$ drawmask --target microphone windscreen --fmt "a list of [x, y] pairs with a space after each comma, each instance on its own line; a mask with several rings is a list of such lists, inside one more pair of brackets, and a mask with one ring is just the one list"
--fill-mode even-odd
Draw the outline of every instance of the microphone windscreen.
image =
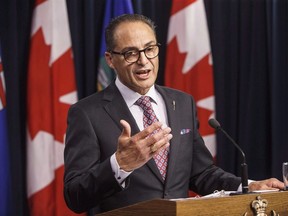
[[220, 124], [216, 119], [212, 118], [211, 119], [210, 118], [208, 122], [211, 127], [215, 129], [219, 129], [221, 126]]

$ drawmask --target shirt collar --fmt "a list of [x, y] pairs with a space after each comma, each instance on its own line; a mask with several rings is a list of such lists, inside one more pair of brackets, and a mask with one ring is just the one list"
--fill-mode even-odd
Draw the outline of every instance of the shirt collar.
[[[138, 98], [142, 96], [142, 95], [132, 90], [126, 86], [120, 81], [118, 77], [116, 77], [116, 79], [115, 83], [120, 92], [129, 108], [134, 105]], [[148, 97], [152, 98], [152, 102], [156, 103], [157, 105], [158, 98], [157, 91], [156, 93], [155, 85], [153, 85], [145, 95], [146, 96], [150, 96]]]

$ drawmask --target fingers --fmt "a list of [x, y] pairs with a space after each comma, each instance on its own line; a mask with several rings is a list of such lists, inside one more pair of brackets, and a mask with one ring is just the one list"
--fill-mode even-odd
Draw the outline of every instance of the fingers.
[[[146, 145], [149, 149], [148, 153], [149, 151], [155, 152], [159, 150], [157, 149], [160, 149], [172, 139], [171, 128], [163, 125], [162, 123], [158, 122], [157, 122], [146, 128], [142, 131], [136, 134], [132, 137], [131, 136], [131, 128], [128, 122], [124, 120], [121, 120], [120, 123], [121, 124], [123, 128], [120, 138], [131, 138], [131, 142], [140, 147], [145, 147]], [[152, 147], [153, 144], [153, 149]]]
[[131, 135], [131, 129], [130, 125], [127, 121], [123, 120], [120, 120], [120, 124], [122, 125], [123, 129], [121, 135], [122, 136], [126, 137], [130, 137]]
[[150, 136], [157, 131], [164, 128], [167, 128], [167, 126], [164, 126], [163, 123], [159, 122], [156, 122], [154, 123], [140, 132], [138, 133], [134, 136], [136, 140], [144, 139]]
[[271, 178], [269, 179], [268, 179], [260, 181], [256, 181], [249, 184], [249, 191], [262, 190], [268, 190], [279, 189], [283, 189], [284, 187], [284, 183], [275, 178]]
[[[166, 126], [164, 126], [161, 122], [157, 122], [146, 128], [142, 131], [136, 134], [133, 138], [135, 141], [139, 141], [140, 140], [145, 139], [151, 135], [156, 131], [161, 131], [161, 133], [156, 133], [159, 135], [157, 135], [151, 138], [153, 139], [149, 141], [155, 143], [159, 137], [160, 137], [171, 132], [171, 128], [169, 128]], [[120, 119], [120, 124], [122, 125], [123, 129], [121, 135], [121, 136], [130, 137], [131, 135], [131, 128], [130, 124], [126, 121], [122, 119], [121, 121]], [[153, 140], [155, 138], [154, 142]], [[160, 130], [161, 129], [163, 130]]]
[[149, 138], [147, 138], [151, 140], [149, 141], [153, 143], [149, 146], [151, 153], [151, 154], [155, 154], [159, 153], [162, 149], [166, 149], [167, 148], [170, 146], [170, 141], [173, 137], [171, 133], [170, 135], [171, 129], [167, 127], [167, 128], [164, 129], [155, 134], [153, 137]]
[[269, 187], [273, 189], [284, 189], [284, 183], [275, 178], [272, 178], [267, 180], [268, 182]]
[[120, 123], [123, 128], [122, 132], [118, 139], [117, 149], [116, 154], [116, 159], [119, 165], [123, 170], [127, 171], [134, 170], [142, 166], [153, 157], [153, 155], [157, 153], [162, 149], [170, 147], [169, 141], [172, 139], [171, 128], [166, 126], [166, 128], [159, 122], [153, 124], [142, 131], [132, 136], [131, 135], [131, 128], [128, 122], [121, 120]]
[[171, 128], [163, 125], [164, 124], [153, 123], [155, 124], [153, 124], [142, 131], [135, 136], [140, 139], [145, 139], [145, 143], [151, 144], [155, 144], [157, 142], [161, 139], [171, 133]]

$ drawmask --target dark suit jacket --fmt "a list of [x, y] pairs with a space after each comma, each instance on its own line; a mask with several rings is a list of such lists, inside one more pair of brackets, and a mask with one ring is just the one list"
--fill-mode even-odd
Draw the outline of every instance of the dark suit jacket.
[[[119, 120], [124, 119], [131, 124], [132, 135], [140, 131], [122, 96], [114, 83], [102, 91], [86, 98], [71, 106], [68, 116], [68, 126], [66, 136], [66, 145], [64, 153], [65, 166], [64, 187], [65, 200], [69, 208], [76, 212], [83, 212], [95, 207], [99, 213], [143, 201], [158, 198], [187, 198], [189, 189], [203, 195], [211, 193], [215, 190], [236, 190], [240, 184], [240, 179], [231, 174], [225, 172], [213, 164], [213, 159], [206, 147], [198, 131], [198, 122], [196, 116], [195, 104], [192, 97], [185, 93], [164, 87], [156, 86], [157, 91], [163, 96], [166, 105], [169, 125], [172, 129], [173, 138], [170, 143], [170, 147], [167, 176], [164, 183], [153, 159], [140, 168], [134, 171], [126, 180], [126, 187], [122, 188], [115, 179], [110, 163], [110, 157], [116, 151], [118, 138], [122, 130]], [[188, 129], [185, 134], [180, 134], [181, 129]], [[172, 102], [175, 101], [175, 110]]]

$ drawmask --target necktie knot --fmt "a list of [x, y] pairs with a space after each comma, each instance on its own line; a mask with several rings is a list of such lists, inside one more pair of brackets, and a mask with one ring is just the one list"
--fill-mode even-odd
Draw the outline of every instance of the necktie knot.
[[148, 96], [142, 96], [134, 103], [137, 105], [141, 107], [144, 111], [146, 110], [150, 110], [152, 109], [151, 100], [150, 102], [150, 97]]
[[134, 103], [139, 106], [143, 109], [144, 112], [142, 113], [144, 114], [143, 119], [144, 129], [155, 122], [159, 121], [158, 120], [152, 107], [151, 101], [149, 96], [142, 96]]

